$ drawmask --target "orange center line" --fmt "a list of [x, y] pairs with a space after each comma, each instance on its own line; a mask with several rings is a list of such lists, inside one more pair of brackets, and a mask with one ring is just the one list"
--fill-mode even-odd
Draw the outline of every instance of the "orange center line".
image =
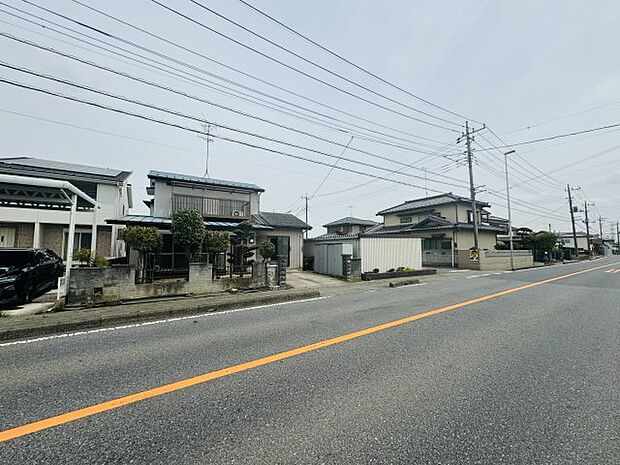
[[514, 293], [610, 266], [607, 264], [535, 282], [487, 295], [402, 318], [314, 343], [253, 360], [146, 390], [37, 421], [5, 430], [0, 432], [0, 443], [78, 420], [141, 401], [188, 388], [197, 385], [286, 359], [314, 351], [399, 326], [418, 320]]

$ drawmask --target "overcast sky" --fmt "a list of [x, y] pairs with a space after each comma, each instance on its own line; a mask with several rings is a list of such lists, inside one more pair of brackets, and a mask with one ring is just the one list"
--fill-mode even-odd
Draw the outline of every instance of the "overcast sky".
[[[403, 185], [329, 168], [337, 159], [216, 127], [214, 134], [320, 161], [319, 165], [216, 139], [211, 143], [211, 177], [251, 182], [265, 187], [261, 208], [267, 211], [289, 211], [304, 218], [302, 195], [314, 196], [309, 200], [312, 235], [323, 233], [321, 225], [346, 215], [374, 219], [377, 211], [426, 194], [423, 167], [427, 170], [428, 195], [449, 191], [467, 196], [467, 172], [462, 165], [464, 144], [454, 145], [467, 116], [477, 130], [483, 123], [509, 144], [620, 122], [620, 4], [616, 1], [396, 1], [328, 0], [304, 1], [247, 0], [259, 8], [339, 54], [412, 93], [461, 116], [448, 113], [379, 82], [280, 27], [235, 0], [199, 0], [203, 4], [303, 56], [402, 105], [363, 90], [290, 55], [185, 0], [157, 0], [272, 57], [392, 111], [365, 102], [317, 82], [227, 40], [147, 0], [115, 1], [81, 0], [197, 53], [185, 51], [113, 21], [70, 1], [31, 0], [38, 4], [188, 64], [192, 69], [140, 51], [144, 55], [194, 75], [193, 82], [158, 71], [0, 12], [2, 31], [140, 77], [217, 104], [226, 106], [345, 145], [354, 137], [344, 157], [391, 170], [405, 170], [400, 175], [339, 159], [338, 166], [400, 181]], [[198, 175], [204, 174], [204, 142], [195, 134], [0, 84], [1, 156], [29, 156], [131, 170], [136, 213], [145, 213], [147, 171], [153, 169]], [[617, 128], [548, 142], [517, 146], [517, 155], [510, 155], [515, 225], [539, 229], [570, 230], [565, 183], [581, 187], [574, 195], [581, 208], [585, 199], [595, 203], [591, 217], [603, 216], [605, 231], [610, 231], [609, 221], [619, 221], [620, 133]], [[255, 133], [339, 157], [342, 147], [118, 76], [0, 37], [1, 61], [164, 107], [220, 125]], [[479, 198], [490, 203], [493, 215], [506, 216], [502, 150], [489, 147], [503, 144], [486, 128], [475, 136], [475, 184], [480, 186]], [[199, 130], [200, 122], [123, 102], [2, 68], [1, 77], [114, 106]], [[216, 91], [206, 80], [238, 89], [233, 82], [247, 87], [246, 93], [255, 97], [254, 89], [298, 106], [292, 110], [305, 115], [303, 119], [264, 106]], [[126, 44], [84, 28], [16, 0], [8, 3], [129, 51], [139, 51]], [[333, 119], [321, 125], [307, 120], [309, 109]], [[216, 64], [195, 53], [209, 57], [267, 82], [263, 83]], [[340, 113], [274, 88], [269, 83], [349, 114]], [[391, 144], [365, 140], [371, 135]], [[417, 122], [415, 117], [448, 129]], [[205, 73], [228, 79], [227, 83]]]

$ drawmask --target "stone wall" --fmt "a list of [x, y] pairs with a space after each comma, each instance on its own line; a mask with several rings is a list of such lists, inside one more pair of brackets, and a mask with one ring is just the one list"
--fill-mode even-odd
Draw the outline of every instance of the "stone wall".
[[156, 297], [177, 296], [196, 294], [212, 294], [234, 289], [252, 289], [270, 287], [276, 287], [277, 275], [277, 265], [265, 265], [263, 273], [241, 277], [213, 279], [212, 265], [204, 263], [191, 263], [189, 269], [189, 280], [165, 280], [142, 284], [135, 284], [136, 267], [129, 265], [117, 265], [102, 268], [84, 267], [72, 268], [70, 278], [67, 303], [71, 305], [95, 305], [137, 299]]
[[[510, 270], [510, 251], [502, 250], [488, 250], [480, 252], [480, 257], [478, 261], [471, 261], [469, 258], [469, 250], [459, 250], [458, 263], [458, 267], [462, 269], [470, 269], [483, 271]], [[534, 264], [532, 252], [528, 250], [516, 250], [514, 253], [514, 269], [519, 269], [533, 267]]]

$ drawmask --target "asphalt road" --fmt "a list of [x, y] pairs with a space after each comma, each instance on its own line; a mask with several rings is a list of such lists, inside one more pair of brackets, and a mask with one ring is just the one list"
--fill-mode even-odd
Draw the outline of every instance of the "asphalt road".
[[[286, 464], [378, 463], [435, 464], [620, 464], [620, 273], [605, 272], [620, 265], [616, 258], [583, 264], [565, 265], [512, 273], [447, 273], [422, 285], [389, 289], [362, 285], [328, 290], [324, 299], [205, 316], [182, 320], [0, 346], [0, 431], [0, 464], [75, 464], [95, 463], [178, 464], [209, 463]], [[135, 394], [120, 407], [106, 410], [107, 401]], [[233, 366], [232, 370], [194, 380], [198, 376]], [[180, 381], [178, 385], [154, 393], [148, 390]], [[417, 315], [386, 328], [376, 325]], [[297, 353], [262, 359], [300, 347]], [[34, 423], [60, 414], [65, 416], [47, 423]], [[76, 410], [92, 406], [85, 416]], [[345, 337], [309, 347], [340, 335]]]

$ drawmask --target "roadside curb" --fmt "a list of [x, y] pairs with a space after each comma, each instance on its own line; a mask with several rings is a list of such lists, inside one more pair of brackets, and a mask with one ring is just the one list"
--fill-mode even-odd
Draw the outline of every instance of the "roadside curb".
[[174, 317], [185, 316], [257, 306], [291, 302], [320, 297], [321, 293], [317, 290], [286, 290], [242, 295], [222, 296], [183, 301], [182, 305], [172, 306], [166, 303], [152, 303], [128, 307], [104, 307], [96, 309], [68, 311], [41, 315], [30, 315], [22, 317], [13, 317], [0, 320], [0, 341], [6, 341], [43, 336], [52, 334], [92, 329], [139, 322], [156, 320]]

